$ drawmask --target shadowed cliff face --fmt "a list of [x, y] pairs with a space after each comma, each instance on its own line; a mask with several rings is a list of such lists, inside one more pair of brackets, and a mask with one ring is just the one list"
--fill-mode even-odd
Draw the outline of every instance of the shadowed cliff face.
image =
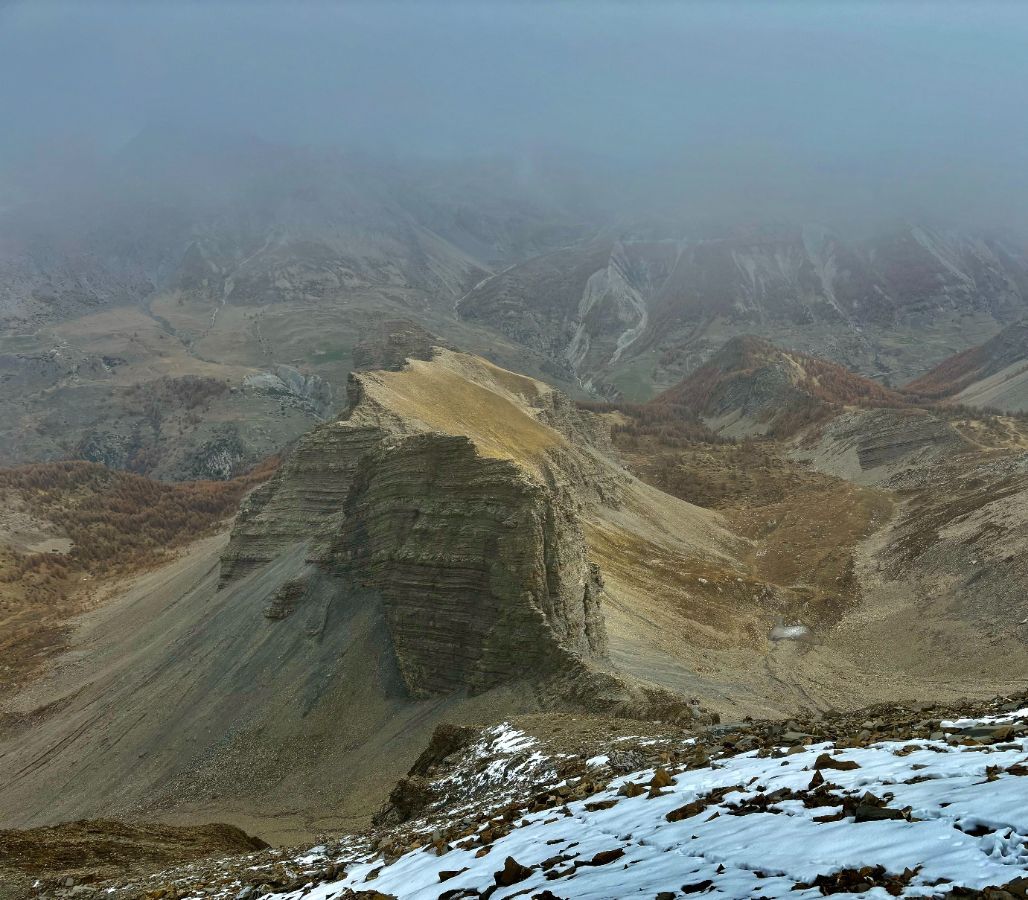
[[394, 649], [408, 690], [416, 696], [466, 689], [477, 692], [520, 677], [553, 675], [577, 659], [601, 658], [607, 637], [599, 609], [602, 588], [597, 570], [586, 563], [582, 533], [575, 518], [547, 488], [533, 481], [510, 462], [479, 457], [469, 438], [420, 433], [379, 447], [361, 459], [346, 505], [341, 537], [329, 559], [349, 576], [381, 593]]
[[[340, 597], [369, 596], [382, 608], [392, 654], [409, 696], [417, 698], [483, 693], [509, 683], [547, 706], [583, 706], [637, 716], [693, 717], [699, 712], [685, 701], [695, 685], [644, 674], [627, 677], [613, 667], [612, 657], [644, 653], [651, 639], [651, 619], [637, 615], [634, 626], [608, 636], [602, 604], [621, 609], [638, 585], [620, 584], [609, 597], [600, 573], [618, 562], [606, 555], [624, 542], [651, 558], [669, 552], [679, 561], [709, 557], [731, 566], [739, 543], [713, 514], [655, 493], [632, 477], [610, 454], [609, 425], [541, 382], [498, 367], [478, 357], [437, 348], [430, 359], [410, 358], [403, 369], [354, 373], [349, 382], [350, 407], [341, 419], [318, 427], [301, 440], [278, 474], [244, 504], [221, 562], [222, 585], [260, 571], [297, 549]], [[278, 620], [306, 603], [312, 589], [304, 582], [283, 586], [267, 614]], [[610, 539], [597, 545], [597, 528]]]

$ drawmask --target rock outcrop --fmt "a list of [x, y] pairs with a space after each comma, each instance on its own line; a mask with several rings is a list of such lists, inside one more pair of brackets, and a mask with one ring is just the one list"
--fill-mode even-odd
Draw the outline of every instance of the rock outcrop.
[[825, 424], [793, 451], [794, 458], [803, 460], [818, 470], [862, 484], [889, 485], [895, 487], [913, 487], [927, 479], [933, 464], [971, 449], [972, 445], [953, 424], [931, 411], [919, 409], [850, 409]]
[[[340, 596], [369, 592], [381, 603], [396, 664], [411, 697], [422, 698], [459, 692], [480, 693], [508, 681], [566, 679], [572, 695], [599, 687], [612, 700], [633, 694], [606, 670], [606, 632], [600, 607], [604, 589], [599, 569], [589, 558], [579, 513], [591, 504], [616, 502], [624, 472], [602, 453], [606, 431], [553, 389], [475, 358], [437, 348], [433, 360], [412, 360], [404, 370], [352, 374], [348, 383], [349, 407], [340, 419], [318, 427], [303, 438], [277, 475], [246, 500], [222, 559], [222, 585], [249, 574], [301, 545], [319, 580], [330, 579]], [[264, 612], [271, 619], [284, 618], [305, 602], [303, 587], [286, 584]], [[381, 361], [402, 351], [401, 342], [389, 341], [387, 354], [367, 353]], [[671, 697], [651, 695], [666, 707]]]
[[333, 396], [330, 384], [317, 375], [305, 375], [295, 368], [285, 365], [275, 365], [271, 371], [257, 373], [246, 377], [243, 386], [257, 393], [266, 394], [303, 407], [321, 419], [328, 417], [333, 410]]
[[425, 433], [381, 445], [362, 458], [345, 504], [347, 513], [336, 549], [328, 557], [340, 570], [380, 593], [401, 673], [412, 695], [440, 694], [464, 688], [477, 692], [520, 677], [553, 675], [580, 660], [601, 655], [606, 637], [599, 609], [602, 586], [597, 569], [587, 563], [582, 533], [574, 516], [556, 496], [509, 461], [479, 457], [469, 438]]
[[354, 346], [352, 357], [354, 370], [381, 370], [398, 371], [403, 369], [409, 359], [431, 360], [435, 348], [446, 344], [419, 325], [406, 319], [391, 319], [382, 323], [375, 333]]
[[275, 477], [248, 497], [241, 506], [229, 545], [222, 557], [221, 572], [222, 583], [249, 572], [271, 561], [287, 547], [298, 542], [309, 541], [313, 536], [323, 532], [331, 533], [332, 523], [339, 520], [357, 464], [363, 454], [383, 439], [383, 432], [375, 426], [339, 428], [333, 423], [315, 429], [300, 440]]
[[[737, 544], [717, 515], [662, 494], [633, 478], [605, 451], [599, 423], [548, 386], [474, 357], [438, 348], [430, 360], [412, 359], [401, 369], [358, 372], [348, 382], [349, 405], [342, 418], [320, 424], [301, 438], [271, 481], [251, 494], [230, 536], [211, 537], [162, 568], [144, 574], [79, 635], [92, 649], [69, 654], [84, 665], [55, 666], [53, 677], [17, 701], [17, 728], [0, 736], [0, 823], [22, 826], [101, 815], [209, 817], [213, 798], [231, 798], [240, 814], [278, 823], [266, 834], [275, 840], [309, 826], [306, 809], [318, 809], [318, 821], [350, 826], [373, 813], [440, 723], [473, 724], [533, 713], [614, 714], [688, 725], [713, 719], [693, 698], [718, 697], [699, 673], [701, 622], [687, 613], [698, 581], [692, 578], [663, 586], [646, 579], [656, 560], [686, 571], [732, 565]], [[43, 809], [37, 800], [56, 782], [64, 787]], [[61, 715], [36, 717], [36, 710], [60, 708]]]

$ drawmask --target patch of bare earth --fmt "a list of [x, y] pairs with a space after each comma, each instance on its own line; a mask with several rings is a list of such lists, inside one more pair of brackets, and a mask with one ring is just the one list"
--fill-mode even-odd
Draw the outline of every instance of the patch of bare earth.
[[112, 879], [126, 879], [172, 865], [208, 857], [247, 853], [267, 847], [265, 842], [229, 825], [219, 824], [184, 826], [152, 824], [131, 824], [110, 820], [84, 820], [54, 826], [20, 830], [0, 830], [0, 900], [13, 900], [41, 893], [31, 887], [38, 882], [42, 888], [90, 886]]

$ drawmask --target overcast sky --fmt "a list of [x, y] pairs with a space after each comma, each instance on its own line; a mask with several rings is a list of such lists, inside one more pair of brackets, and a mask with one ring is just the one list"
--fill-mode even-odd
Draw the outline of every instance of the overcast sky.
[[522, 154], [550, 150], [611, 158], [643, 172], [679, 172], [692, 189], [701, 182], [744, 197], [834, 194], [838, 203], [898, 201], [942, 208], [977, 219], [1015, 220], [1028, 205], [1028, 3], [784, 3], [416, 2], [335, 3], [291, 2], [6, 2], [0, 2], [0, 165], [20, 164], [40, 151], [114, 150], [149, 123], [246, 131], [276, 142], [339, 145], [424, 155]]

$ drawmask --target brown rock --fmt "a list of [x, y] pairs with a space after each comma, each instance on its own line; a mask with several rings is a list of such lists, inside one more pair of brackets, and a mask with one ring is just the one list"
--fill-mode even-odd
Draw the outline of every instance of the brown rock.
[[608, 864], [622, 857], [625, 852], [623, 848], [615, 848], [610, 850], [598, 852], [587, 862], [580, 863], [580, 865], [597, 866]]
[[617, 804], [618, 800], [616, 798], [603, 801], [598, 801], [590, 803], [586, 803], [585, 808], [588, 811], [593, 812], [611, 808]]
[[851, 760], [840, 760], [826, 752], [819, 755], [815, 761], [814, 766], [815, 770], [825, 769], [826, 768], [840, 770], [852, 770], [860, 768], [859, 764]]
[[666, 814], [665, 819], [670, 823], [679, 821], [696, 816], [707, 808], [707, 803], [700, 798], [684, 805], [673, 810]]
[[443, 870], [439, 872], [439, 881], [444, 882], [457, 876], [468, 870], [468, 867], [464, 867], [458, 870]]
[[530, 877], [532, 873], [532, 869], [519, 864], [513, 857], [508, 856], [505, 860], [503, 869], [495, 873], [493, 877], [497, 886], [505, 887], [514, 885]]
[[656, 770], [654, 775], [649, 783], [650, 788], [657, 790], [667, 787], [674, 784], [674, 780], [670, 775], [665, 768], [659, 766]]

